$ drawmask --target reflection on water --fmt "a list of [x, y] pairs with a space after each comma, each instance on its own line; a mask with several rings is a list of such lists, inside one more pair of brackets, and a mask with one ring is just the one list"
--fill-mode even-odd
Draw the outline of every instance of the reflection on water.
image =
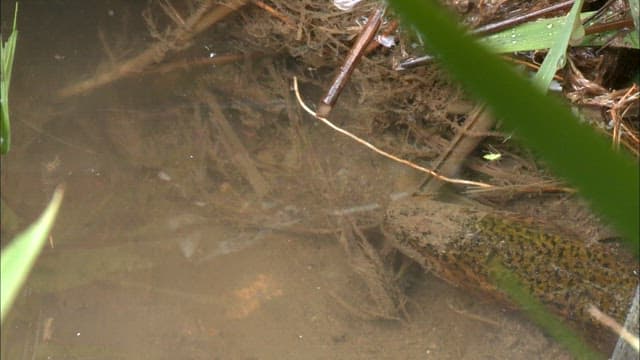
[[[371, 239], [382, 237], [375, 229], [392, 194], [403, 193], [421, 180], [420, 176], [376, 156], [302, 116], [289, 91], [288, 73], [304, 73], [304, 67], [279, 58], [244, 60], [226, 66], [129, 78], [89, 94], [61, 100], [53, 96], [57, 90], [144, 46], [149, 41], [138, 4], [126, 2], [36, 1], [22, 5], [12, 100], [15, 148], [3, 161], [2, 197], [26, 223], [40, 212], [57, 183], [67, 184], [67, 194], [53, 235], [2, 331], [2, 357], [9, 359], [115, 359], [422, 358], [426, 355], [438, 358], [527, 358], [531, 353], [554, 359], [567, 356], [534, 328], [504, 314], [492, 304], [471, 301], [467, 295], [434, 279], [414, 279], [399, 285], [411, 293], [410, 321], [373, 321], [361, 319], [354, 309], [365, 308], [375, 315], [370, 296], [337, 239], [342, 230], [338, 215], [350, 214]], [[193, 52], [230, 47], [219, 27], [206, 34]], [[342, 100], [353, 111], [335, 110], [344, 123], [357, 123], [356, 99], [347, 94]], [[3, 3], [3, 31], [6, 24], [9, 4]], [[461, 307], [476, 314], [470, 317], [454, 309]], [[106, 52], [105, 44], [122, 44]], [[317, 99], [318, 92], [305, 95]]]

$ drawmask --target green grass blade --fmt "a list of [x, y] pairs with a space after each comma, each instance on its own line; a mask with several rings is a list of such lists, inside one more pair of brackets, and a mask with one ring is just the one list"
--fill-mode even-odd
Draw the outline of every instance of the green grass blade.
[[632, 37], [631, 43], [635, 45], [635, 48], [640, 48], [640, 0], [629, 0], [630, 11], [634, 22], [635, 27], [636, 28], [629, 32]]
[[[556, 43], [556, 39], [559, 35], [563, 26], [567, 20], [566, 16], [563, 16], [530, 22], [493, 34], [480, 38], [478, 42], [485, 45], [494, 52], [499, 53], [504, 53], [522, 51], [528, 51], [551, 48]], [[586, 12], [581, 14], [581, 18], [585, 19], [594, 14], [596, 12]]]
[[[485, 45], [493, 52], [498, 53], [508, 53], [522, 51], [530, 51], [542, 49], [549, 49], [556, 43], [556, 39], [566, 21], [566, 16], [550, 18], [526, 23], [504, 31], [486, 36], [478, 39], [478, 43]], [[585, 36], [579, 46], [601, 46], [610, 41], [611, 37], [617, 34], [618, 30], [602, 32]], [[638, 39], [639, 35], [637, 31], [630, 31], [617, 43], [621, 46], [638, 49]], [[596, 12], [584, 12], [580, 14], [581, 20], [585, 20]]]
[[493, 259], [489, 265], [489, 274], [491, 279], [501, 291], [505, 292], [513, 302], [517, 304], [527, 315], [531, 319], [551, 336], [572, 353], [576, 359], [600, 359], [604, 357], [598, 354], [586, 346], [584, 342], [569, 328], [558, 318], [552, 314], [548, 312], [544, 305], [531, 295], [514, 274], [503, 266], [497, 259]]
[[40, 252], [54, 221], [62, 201], [64, 191], [59, 187], [55, 192], [47, 208], [37, 221], [20, 234], [5, 248], [0, 256], [0, 276], [2, 280], [0, 283], [0, 317], [3, 321], [9, 309], [20, 289], [26, 280], [30, 270]]
[[629, 3], [631, 12], [635, 27], [635, 32], [637, 33], [640, 29], [640, 0], [629, 0]]
[[0, 88], [0, 154], [6, 154], [10, 148], [11, 133], [10, 129], [8, 97], [9, 91], [14, 57], [18, 34], [16, 27], [17, 23], [18, 5], [16, 2], [13, 27], [12, 32], [6, 42], [2, 44], [0, 51], [0, 66], [1, 64]]
[[567, 107], [555, 98], [547, 97], [527, 80], [486, 50], [483, 46], [476, 43], [460, 29], [445, 10], [432, 0], [413, 1], [409, 0], [390, 0], [402, 18], [421, 32], [430, 50], [436, 52], [443, 66], [461, 81], [472, 94], [489, 105], [496, 116], [510, 130], [516, 132], [526, 145], [537, 151], [555, 173], [577, 187], [581, 194], [591, 200], [594, 209], [602, 214], [616, 226], [638, 257], [640, 207], [638, 203], [640, 179], [637, 166], [627, 154], [615, 153], [606, 139], [578, 121]]
[[539, 86], [544, 92], [546, 92], [557, 70], [565, 66], [567, 48], [573, 35], [581, 30], [584, 37], [584, 30], [580, 21], [579, 14], [584, 0], [576, 0], [573, 5], [563, 24], [560, 27], [560, 31], [555, 40], [555, 42], [547, 54], [539, 70], [534, 77], [533, 81], [535, 85]]

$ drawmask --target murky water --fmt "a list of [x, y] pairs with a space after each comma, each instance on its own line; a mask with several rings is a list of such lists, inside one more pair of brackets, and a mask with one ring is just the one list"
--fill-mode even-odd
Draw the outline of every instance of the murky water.
[[[2, 161], [2, 199], [20, 216], [20, 228], [34, 219], [45, 206], [56, 185], [65, 183], [67, 191], [53, 234], [2, 331], [2, 359], [239, 359], [482, 358], [568, 358], [560, 348], [516, 315], [425, 275], [415, 275], [402, 288], [409, 296], [403, 320], [374, 320], [385, 311], [376, 306], [338, 239], [342, 229], [340, 215], [350, 214], [374, 241], [380, 235], [375, 229], [389, 200], [422, 179], [419, 175], [382, 159], [303, 115], [289, 90], [291, 74], [306, 77], [304, 95], [316, 101], [319, 82], [307, 74], [303, 65], [280, 57], [240, 60], [230, 65], [197, 67], [189, 71], [137, 74], [92, 92], [66, 98], [56, 96], [61, 88], [99, 72], [136, 53], [152, 42], [140, 14], [146, 2], [110, 1], [59, 1], [21, 2], [19, 21], [20, 34], [11, 92], [14, 148]], [[234, 50], [222, 25], [200, 37], [188, 52], [194, 58]], [[347, 92], [334, 116], [358, 128], [357, 98]], [[2, 2], [2, 34], [9, 26], [12, 2]], [[11, 234], [3, 233], [3, 246]]]

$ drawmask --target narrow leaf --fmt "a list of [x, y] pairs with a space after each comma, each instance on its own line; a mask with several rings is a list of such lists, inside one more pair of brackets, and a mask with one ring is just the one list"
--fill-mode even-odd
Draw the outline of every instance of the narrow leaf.
[[8, 97], [10, 85], [15, 48], [19, 31], [16, 30], [18, 9], [18, 3], [16, 3], [13, 26], [12, 32], [6, 42], [2, 44], [0, 51], [0, 117], [0, 154], [6, 154], [10, 148], [11, 133], [10, 129]]
[[[565, 21], [560, 27], [561, 29], [555, 40], [555, 42], [547, 54], [539, 70], [534, 77], [533, 82], [541, 89], [546, 92], [552, 79], [558, 69], [564, 67], [566, 56], [566, 52], [573, 33], [578, 29], [582, 27], [578, 16], [582, 7], [583, 0], [576, 0], [567, 16]], [[584, 35], [584, 30], [581, 31]]]
[[0, 256], [0, 276], [2, 280], [0, 283], [0, 317], [3, 321], [9, 309], [20, 289], [26, 280], [29, 273], [43, 245], [52, 226], [62, 201], [64, 191], [59, 187], [55, 192], [52, 199], [47, 208], [37, 221], [20, 234], [5, 248]]

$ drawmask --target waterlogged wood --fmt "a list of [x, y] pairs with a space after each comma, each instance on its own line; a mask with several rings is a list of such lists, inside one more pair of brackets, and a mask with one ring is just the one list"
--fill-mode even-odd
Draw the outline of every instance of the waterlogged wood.
[[[458, 174], [462, 165], [469, 155], [473, 152], [480, 142], [484, 140], [484, 136], [468, 136], [468, 133], [487, 133], [496, 121], [488, 110], [482, 105], [477, 105], [470, 113], [466, 120], [463, 128], [459, 130], [451, 141], [448, 147], [439, 157], [435, 162], [433, 166], [433, 170], [446, 177], [456, 177]], [[433, 177], [429, 176], [420, 186], [423, 193], [428, 194], [436, 194], [445, 183]]]
[[170, 50], [177, 48], [181, 48], [191, 40], [194, 36], [213, 25], [246, 4], [247, 0], [233, 0], [227, 4], [221, 5], [209, 11], [209, 5], [203, 5], [200, 9], [204, 11], [196, 11], [185, 23], [185, 25], [177, 28], [167, 36], [165, 40], [155, 43], [140, 54], [121, 63], [113, 66], [111, 70], [99, 74], [89, 79], [75, 83], [60, 90], [59, 96], [64, 97], [72, 96], [88, 92], [129, 75], [142, 72], [148, 66], [152, 64], [161, 62]]
[[232, 158], [234, 163], [243, 174], [254, 190], [256, 194], [260, 197], [267, 195], [270, 191], [269, 183], [263, 177], [252, 160], [248, 152], [222, 112], [220, 105], [215, 96], [203, 89], [200, 95], [208, 105], [212, 112], [211, 122], [219, 131], [221, 140], [230, 157]]

